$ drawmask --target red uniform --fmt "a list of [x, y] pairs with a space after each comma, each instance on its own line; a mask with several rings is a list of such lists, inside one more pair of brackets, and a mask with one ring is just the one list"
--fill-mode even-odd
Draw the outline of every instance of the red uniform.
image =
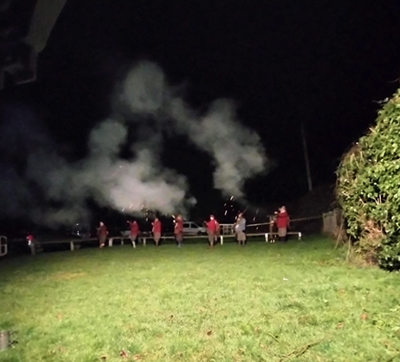
[[287, 228], [289, 224], [289, 216], [286, 211], [284, 212], [279, 212], [276, 217], [276, 224], [278, 228]]
[[104, 247], [106, 239], [107, 239], [108, 232], [106, 226], [103, 224], [101, 224], [98, 229], [97, 232], [99, 240], [100, 246], [102, 248]]
[[207, 228], [207, 232], [209, 233], [213, 233], [213, 234], [217, 233], [217, 229], [218, 223], [215, 219], [213, 219], [211, 220], [207, 222], [206, 221]]
[[160, 220], [155, 220], [152, 224], [153, 226], [153, 230], [152, 228], [153, 233], [161, 233], [161, 226], [162, 228]]
[[161, 236], [161, 224], [160, 220], [157, 219], [156, 218], [152, 224], [153, 226], [152, 230], [154, 239], [156, 245], [158, 247]]
[[207, 227], [208, 240], [211, 247], [213, 247], [217, 239], [217, 233], [219, 225], [217, 221], [215, 220], [213, 216], [210, 216], [210, 220], [205, 223]]
[[29, 234], [26, 238], [26, 240], [28, 241], [28, 245], [29, 247], [32, 243], [34, 238], [32, 234]]
[[176, 219], [175, 222], [174, 232], [175, 234], [179, 234], [183, 232], [183, 221], [180, 219]]
[[137, 236], [139, 233], [140, 232], [138, 223], [135, 221], [131, 222], [129, 222], [130, 228], [130, 232], [131, 236]]
[[109, 234], [108, 233], [107, 229], [105, 225], [103, 225], [99, 227], [98, 231], [98, 235], [100, 238], [105, 237]]
[[181, 246], [183, 239], [183, 221], [179, 216], [175, 221], [174, 231], [175, 237], [179, 247]]

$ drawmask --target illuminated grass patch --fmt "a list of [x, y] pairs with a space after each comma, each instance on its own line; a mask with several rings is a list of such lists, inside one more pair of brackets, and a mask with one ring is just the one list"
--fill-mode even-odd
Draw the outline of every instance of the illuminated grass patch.
[[0, 261], [0, 294], [1, 300], [0, 329], [12, 330], [17, 341], [13, 348], [0, 353], [0, 361], [175, 361], [344, 361], [386, 361], [400, 352], [400, 282], [398, 274], [389, 274], [377, 269], [358, 269], [346, 264], [341, 250], [334, 250], [332, 242], [322, 238], [302, 241], [291, 241], [286, 245], [255, 242], [241, 248], [231, 243], [211, 250], [200, 244], [185, 245], [181, 250], [172, 245], [139, 247], [119, 246], [104, 250], [86, 249], [73, 252], [50, 253]]

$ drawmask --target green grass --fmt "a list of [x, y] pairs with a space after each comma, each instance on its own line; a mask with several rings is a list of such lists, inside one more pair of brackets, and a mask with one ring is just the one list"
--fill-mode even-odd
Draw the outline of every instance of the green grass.
[[[344, 262], [344, 250], [335, 250], [332, 242], [321, 237], [300, 242], [292, 241], [286, 245], [255, 242], [241, 248], [231, 243], [211, 250], [200, 244], [185, 245], [181, 250], [172, 245], [139, 247], [135, 250], [128, 246], [116, 246], [105, 250], [91, 249], [43, 254], [0, 261], [0, 329], [12, 330], [17, 341], [13, 348], [0, 352], [0, 361], [50, 361], [163, 361], [308, 361], [400, 361], [400, 323], [400, 282], [398, 274], [390, 274], [374, 268], [357, 268]], [[120, 351], [125, 351], [129, 358], [120, 357]]]

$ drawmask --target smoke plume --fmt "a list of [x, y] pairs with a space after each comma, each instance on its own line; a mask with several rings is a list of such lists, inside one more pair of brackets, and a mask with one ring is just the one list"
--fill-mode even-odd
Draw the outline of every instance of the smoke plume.
[[[14, 106], [3, 112], [3, 123], [0, 129], [0, 196], [3, 202], [0, 214], [21, 217], [30, 217], [35, 223], [55, 227], [89, 219], [88, 200], [94, 200], [98, 205], [113, 208], [131, 215], [145, 208], [157, 210], [163, 213], [185, 212], [195, 203], [184, 176], [164, 167], [160, 161], [164, 133], [168, 132], [187, 137], [196, 147], [207, 152], [215, 167], [214, 186], [224, 194], [244, 197], [243, 188], [246, 180], [264, 171], [267, 165], [265, 154], [258, 135], [253, 131], [243, 126], [236, 118], [234, 105], [231, 101], [222, 99], [212, 103], [206, 112], [200, 113], [190, 107], [176, 89], [168, 84], [165, 74], [155, 63], [141, 62], [130, 70], [115, 92], [113, 105], [114, 110], [110, 118], [102, 121], [91, 131], [88, 142], [88, 156], [76, 162], [69, 162], [63, 157], [49, 135], [27, 108]], [[133, 128], [138, 140], [130, 144], [129, 135]], [[128, 146], [131, 155], [121, 157], [121, 151]]]
[[213, 102], [205, 114], [199, 114], [189, 106], [179, 94], [167, 83], [165, 75], [159, 67], [153, 63], [147, 62], [141, 62], [129, 72], [123, 86], [118, 105], [125, 110], [127, 106], [133, 114], [151, 114], [158, 123], [160, 128], [173, 129], [174, 133], [180, 134], [188, 137], [195, 146], [209, 153], [214, 163], [215, 168], [214, 177], [214, 187], [226, 195], [234, 195], [238, 197], [243, 197], [243, 187], [246, 181], [256, 175], [265, 171], [268, 166], [265, 152], [258, 134], [244, 126], [237, 120], [234, 103], [226, 99], [220, 99]]

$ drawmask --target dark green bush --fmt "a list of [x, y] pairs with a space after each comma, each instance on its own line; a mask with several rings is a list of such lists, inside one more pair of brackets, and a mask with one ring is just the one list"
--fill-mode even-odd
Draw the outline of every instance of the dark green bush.
[[342, 208], [347, 233], [357, 250], [367, 261], [379, 263], [381, 267], [390, 270], [400, 269], [400, 90], [398, 90], [390, 100], [386, 99], [383, 104], [383, 108], [378, 112], [376, 125], [364, 136], [344, 155], [337, 171], [337, 180], [336, 197]]

